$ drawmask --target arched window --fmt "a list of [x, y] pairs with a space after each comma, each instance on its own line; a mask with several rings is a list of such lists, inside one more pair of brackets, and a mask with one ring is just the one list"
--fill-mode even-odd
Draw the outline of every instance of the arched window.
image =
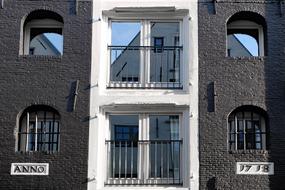
[[255, 13], [249, 12], [241, 12], [236, 14], [230, 18], [227, 24], [227, 55], [230, 57], [245, 57], [260, 56], [264, 56], [264, 38], [265, 34], [264, 30], [266, 25], [264, 19], [259, 15]]
[[45, 55], [58, 56], [62, 55], [63, 51], [63, 36], [62, 32], [63, 26], [63, 20], [61, 16], [56, 13], [50, 11], [42, 10], [38, 10], [29, 14], [25, 20], [24, 24], [23, 33], [23, 55]]
[[229, 150], [244, 150], [253, 149], [262, 150], [266, 149], [267, 125], [267, 117], [266, 112], [259, 108], [252, 106], [243, 106], [238, 108], [231, 113], [228, 118], [229, 144]]
[[29, 151], [34, 151], [55, 152], [59, 150], [60, 125], [58, 112], [52, 108], [48, 106], [31, 106], [24, 111], [21, 116], [19, 120], [18, 137], [18, 151], [28, 152]]

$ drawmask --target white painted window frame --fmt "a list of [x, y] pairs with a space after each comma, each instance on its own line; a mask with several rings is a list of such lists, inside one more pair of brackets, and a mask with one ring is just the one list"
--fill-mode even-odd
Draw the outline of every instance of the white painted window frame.
[[[106, 125], [105, 135], [105, 139], [111, 140], [111, 134], [110, 115], [137, 115], [139, 120], [139, 140], [149, 140], [149, 117], [152, 115], [166, 115], [168, 116], [175, 115], [179, 116], [179, 140], [183, 140], [181, 152], [180, 169], [180, 175], [183, 182], [183, 187], [186, 183], [187, 177], [185, 168], [189, 168], [189, 163], [186, 163], [186, 160], [185, 160], [187, 152], [187, 142], [184, 142], [184, 139], [189, 139], [185, 129], [188, 125], [185, 118], [187, 113], [183, 113], [187, 110], [178, 109], [180, 110], [173, 109], [175, 110], [173, 112], [165, 111], [161, 109], [157, 110], [149, 109], [143, 111], [141, 110], [137, 111], [133, 109], [133, 111], [119, 111], [114, 110], [105, 112], [104, 116]], [[148, 169], [149, 167], [149, 151], [145, 151], [148, 153], [141, 157], [140, 152], [142, 151], [138, 151], [138, 179], [140, 180], [151, 179]], [[107, 180], [107, 167], [108, 162], [104, 162], [104, 180]], [[105, 147], [104, 152], [103, 160], [107, 159], [106, 155], [108, 150], [107, 151]], [[140, 187], [146, 187], [146, 185], [141, 184]], [[132, 186], [131, 184], [129, 185], [123, 185], [126, 186]], [[155, 186], [160, 186], [159, 184]], [[113, 186], [117, 187], [116, 185]]]
[[[153, 18], [135, 17], [134, 15], [126, 18], [107, 18], [108, 22], [108, 45], [112, 45], [111, 39], [112, 31], [112, 22], [139, 22], [141, 25], [140, 46], [151, 46], [151, 22], [170, 23], [179, 23], [179, 46], [183, 46], [184, 38], [183, 40], [184, 34], [184, 28], [183, 17], [177, 17], [179, 18], [157, 16]], [[150, 50], [146, 51], [142, 50], [140, 52], [140, 79], [138, 83], [132, 83], [132, 87], [155, 87], [155, 82], [150, 82]], [[180, 78], [180, 82], [184, 89], [185, 85], [185, 64], [184, 60], [183, 49], [180, 53], [180, 72], [179, 70]], [[114, 86], [111, 84], [110, 75], [111, 66], [110, 62], [111, 58], [108, 50], [107, 76], [107, 82], [108, 82], [107, 86]], [[163, 83], [161, 83], [161, 84], [163, 88]]]
[[[33, 20], [32, 20], [26, 24], [23, 30], [24, 34], [23, 35], [23, 55], [29, 55], [30, 43], [30, 33], [32, 28], [58, 28], [62, 30], [63, 32], [63, 23], [60, 22], [52, 19], [35, 19]], [[63, 33], [62, 34], [63, 36]]]
[[[264, 31], [263, 26], [251, 21], [245, 20], [237, 20], [232, 22], [227, 25], [227, 30], [230, 29], [257, 29], [258, 31], [258, 41], [259, 39], [258, 46], [258, 57], [263, 57], [265, 55], [264, 38]], [[227, 44], [228, 46], [228, 36], [227, 34], [226, 46], [226, 50], [228, 49]], [[228, 51], [226, 51], [227, 56], [229, 56], [228, 53]], [[252, 56], [255, 57], [257, 56]]]

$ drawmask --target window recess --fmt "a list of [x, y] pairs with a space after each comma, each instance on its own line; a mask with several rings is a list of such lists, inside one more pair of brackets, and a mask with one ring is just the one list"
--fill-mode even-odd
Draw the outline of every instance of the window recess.
[[260, 111], [254, 107], [240, 107], [235, 111], [231, 113], [228, 119], [228, 127], [229, 135], [228, 133], [229, 145], [229, 150], [265, 150], [267, 146], [267, 123], [265, 114]]
[[182, 72], [182, 50], [183, 48], [181, 44], [181, 21], [177, 20], [133, 20], [129, 21], [125, 20], [110, 20], [109, 23], [111, 30], [111, 44], [108, 48], [110, 58], [109, 77], [108, 88], [150, 88], [173, 89], [183, 89]]
[[57, 56], [61, 56], [63, 53], [63, 18], [55, 12], [44, 10], [38, 10], [34, 11], [27, 16], [23, 25], [23, 35], [21, 44], [23, 45], [20, 49], [20, 54], [27, 55], [34, 55]]
[[19, 122], [18, 137], [18, 151], [27, 152], [57, 152], [59, 149], [60, 126], [59, 121], [59, 116], [57, 112], [51, 108], [46, 106], [31, 106], [25, 110], [21, 117]]
[[251, 57], [264, 56], [264, 31], [263, 26], [251, 21], [245, 20], [237, 20], [231, 22], [227, 24], [227, 56], [232, 57]]
[[171, 115], [163, 114], [133, 114], [135, 115], [127, 114], [109, 114], [110, 132], [109, 140], [105, 141], [107, 157], [107, 171], [105, 185], [183, 185], [182, 176], [182, 141], [180, 137], [180, 115], [175, 114]]

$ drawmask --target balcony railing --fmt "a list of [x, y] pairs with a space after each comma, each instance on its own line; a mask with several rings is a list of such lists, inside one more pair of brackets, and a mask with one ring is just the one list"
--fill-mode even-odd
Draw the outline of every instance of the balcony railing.
[[162, 46], [158, 47], [154, 46], [108, 46], [110, 54], [110, 79], [109, 88], [154, 88], [177, 89], [182, 89], [181, 72], [181, 58], [182, 46]]
[[105, 182], [106, 185], [182, 185], [181, 168], [181, 160], [182, 140], [150, 140], [128, 141], [122, 141], [106, 140], [107, 160], [107, 178]]

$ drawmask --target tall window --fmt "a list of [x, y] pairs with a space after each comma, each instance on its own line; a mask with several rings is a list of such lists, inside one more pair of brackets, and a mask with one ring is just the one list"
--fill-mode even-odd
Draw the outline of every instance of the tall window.
[[18, 139], [18, 151], [28, 152], [29, 151], [57, 152], [59, 149], [59, 138], [60, 132], [59, 115], [57, 111], [52, 108], [45, 106], [32, 106], [25, 110], [20, 118], [19, 124]]
[[266, 131], [267, 127], [266, 114], [258, 109], [254, 107], [241, 107], [231, 113], [228, 119], [229, 142], [229, 150], [247, 150], [251, 149], [262, 150], [266, 149], [266, 139], [267, 135]]
[[24, 23], [23, 34], [23, 55], [44, 55], [59, 56], [63, 54], [63, 35], [62, 31], [63, 27], [63, 20], [61, 16], [56, 13], [50, 11], [42, 10], [38, 10], [29, 14], [26, 19]]
[[111, 45], [108, 46], [110, 53], [110, 82], [109, 87], [125, 87], [148, 88], [182, 88], [181, 73], [181, 58], [182, 48], [179, 41], [180, 31], [180, 21], [154, 21], [150, 20], [124, 21], [116, 21], [110, 20], [111, 30]]
[[112, 185], [119, 184], [136, 184], [140, 185], [149, 184], [165, 184], [182, 185], [182, 173], [181, 166], [182, 162], [181, 158], [182, 146], [182, 142], [179, 131], [180, 130], [179, 115], [171, 115], [139, 114], [137, 115], [109, 115], [110, 127], [110, 140], [106, 140], [107, 158], [108, 162], [107, 167], [107, 175], [106, 184]]
[[[264, 56], [264, 39], [265, 34], [263, 25], [265, 25], [263, 19], [258, 15], [254, 13], [248, 12], [241, 12], [236, 14], [230, 18], [227, 24], [227, 55], [230, 57], [247, 57], [260, 56]], [[259, 22], [257, 21], [262, 20]]]

